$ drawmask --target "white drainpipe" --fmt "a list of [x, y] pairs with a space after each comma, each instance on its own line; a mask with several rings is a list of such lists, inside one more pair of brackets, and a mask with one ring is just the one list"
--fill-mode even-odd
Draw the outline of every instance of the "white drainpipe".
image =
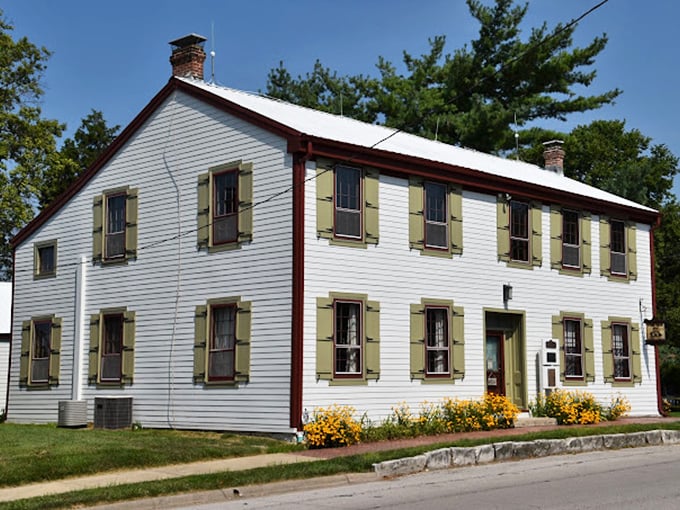
[[72, 392], [72, 400], [81, 400], [83, 389], [83, 373], [82, 368], [83, 364], [84, 346], [86, 341], [84, 324], [85, 320], [86, 292], [86, 283], [88, 260], [86, 256], [81, 256], [81, 263], [77, 266], [75, 286], [75, 303], [73, 357]]

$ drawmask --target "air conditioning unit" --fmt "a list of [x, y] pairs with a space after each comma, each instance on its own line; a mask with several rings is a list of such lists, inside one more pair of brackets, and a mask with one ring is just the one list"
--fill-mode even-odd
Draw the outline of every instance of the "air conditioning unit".
[[129, 428], [132, 424], [132, 406], [133, 398], [128, 396], [113, 396], [109, 397], [95, 397], [94, 424], [94, 428], [115, 429]]
[[83, 427], [87, 425], [87, 401], [83, 400], [58, 401], [58, 427]]

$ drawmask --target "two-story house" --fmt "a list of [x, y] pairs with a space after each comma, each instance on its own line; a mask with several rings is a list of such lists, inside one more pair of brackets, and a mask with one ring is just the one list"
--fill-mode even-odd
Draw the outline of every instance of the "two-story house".
[[[504, 393], [523, 409], [544, 385], [588, 390], [603, 402], [620, 393], [630, 399], [633, 415], [658, 414], [656, 349], [646, 344], [641, 325], [653, 313], [653, 229], [659, 219], [656, 211], [565, 177], [561, 171], [563, 153], [559, 146], [547, 147], [547, 168], [500, 158], [203, 81], [203, 37], [192, 35], [173, 42], [173, 76], [91, 168], [69, 190], [16, 236], [9, 420], [16, 422], [55, 422], [59, 401], [86, 401], [91, 419], [96, 396], [132, 396], [134, 420], [144, 426], [291, 433], [300, 427], [305, 411], [334, 403], [350, 404], [373, 420], [381, 420], [397, 403], [417, 404], [446, 397], [479, 398], [486, 392]], [[542, 352], [550, 339], [558, 346], [557, 377], [547, 382], [540, 379]]]

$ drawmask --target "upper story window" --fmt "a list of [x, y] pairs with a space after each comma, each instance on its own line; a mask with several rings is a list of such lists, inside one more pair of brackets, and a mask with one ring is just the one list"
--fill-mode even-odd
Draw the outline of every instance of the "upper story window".
[[576, 211], [564, 210], [563, 215], [562, 244], [562, 249], [563, 265], [570, 268], [581, 268], [581, 263], [580, 251], [581, 245], [580, 238], [579, 215]]
[[335, 212], [335, 235], [339, 237], [347, 237], [355, 239], [361, 239], [363, 235], [362, 228], [362, 195], [361, 191], [362, 173], [360, 169], [342, 166], [335, 167], [335, 192], [334, 196]]
[[56, 276], [57, 260], [57, 240], [50, 240], [37, 243], [34, 246], [34, 278], [46, 278]]
[[49, 387], [59, 384], [61, 333], [62, 319], [52, 315], [34, 318], [22, 322], [21, 351], [19, 373], [19, 383], [23, 386]]
[[426, 316], [426, 365], [427, 375], [448, 375], [450, 370], [449, 322], [449, 312], [448, 308], [427, 306], [425, 310]]
[[512, 261], [529, 262], [529, 204], [513, 200], [510, 203], [510, 257]]
[[380, 374], [380, 311], [378, 302], [368, 300], [365, 294], [330, 293], [329, 297], [317, 297], [317, 317], [316, 368], [317, 379], [328, 380], [331, 385], [354, 384], [363, 384], [370, 379], [377, 380]]
[[637, 255], [636, 222], [619, 220], [601, 216], [600, 221], [600, 274], [613, 281], [628, 282], [637, 278]]
[[198, 176], [197, 199], [198, 210], [197, 215], [197, 242], [199, 249], [206, 249], [210, 252], [237, 249], [247, 242], [252, 241], [253, 235], [253, 163], [244, 163], [240, 160], [211, 168], [205, 173]]
[[497, 198], [497, 238], [498, 260], [506, 262], [513, 267], [532, 269], [533, 267], [542, 265], [542, 207], [540, 203], [511, 199], [507, 193], [500, 193]]
[[447, 195], [447, 187], [443, 184], [431, 182], [424, 183], [425, 203], [424, 215], [425, 227], [425, 247], [430, 248], [443, 249], [447, 249], [448, 245], [448, 218]]
[[328, 239], [330, 244], [363, 248], [370, 244], [377, 244], [379, 237], [379, 208], [378, 204], [379, 194], [379, 172], [371, 168], [358, 168], [334, 163], [321, 158], [317, 163], [317, 176], [314, 180], [316, 185], [317, 237]]
[[213, 205], [214, 215], [212, 227], [213, 231], [213, 240], [215, 244], [218, 244], [237, 241], [238, 235], [238, 171], [235, 169], [215, 174], [213, 184]]
[[562, 274], [580, 276], [591, 273], [591, 221], [590, 214], [586, 212], [567, 209], [553, 203], [550, 209], [550, 252], [551, 268], [558, 270]]
[[431, 181], [425, 181], [421, 178], [411, 177], [409, 181], [409, 248], [419, 250], [421, 254], [442, 257], [451, 257], [455, 254], [462, 254], [463, 246], [462, 219], [462, 188], [450, 184]]
[[105, 262], [124, 262], [137, 256], [137, 239], [138, 193], [137, 189], [125, 187], [107, 191], [100, 195], [94, 197], [93, 204], [93, 260]]

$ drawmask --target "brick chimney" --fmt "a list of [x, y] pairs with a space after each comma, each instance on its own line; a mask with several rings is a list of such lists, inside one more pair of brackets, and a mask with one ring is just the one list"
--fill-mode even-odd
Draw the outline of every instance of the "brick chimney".
[[543, 143], [544, 147], [544, 152], [543, 154], [545, 162], [545, 169], [549, 171], [554, 172], [560, 175], [563, 175], [564, 167], [564, 159], [565, 153], [561, 146], [565, 143], [561, 140], [552, 140]]
[[180, 77], [191, 77], [203, 80], [204, 76], [204, 62], [206, 58], [206, 54], [203, 48], [206, 38], [202, 36], [192, 33], [169, 43], [172, 47], [172, 53], [169, 60], [172, 66], [172, 75]]

